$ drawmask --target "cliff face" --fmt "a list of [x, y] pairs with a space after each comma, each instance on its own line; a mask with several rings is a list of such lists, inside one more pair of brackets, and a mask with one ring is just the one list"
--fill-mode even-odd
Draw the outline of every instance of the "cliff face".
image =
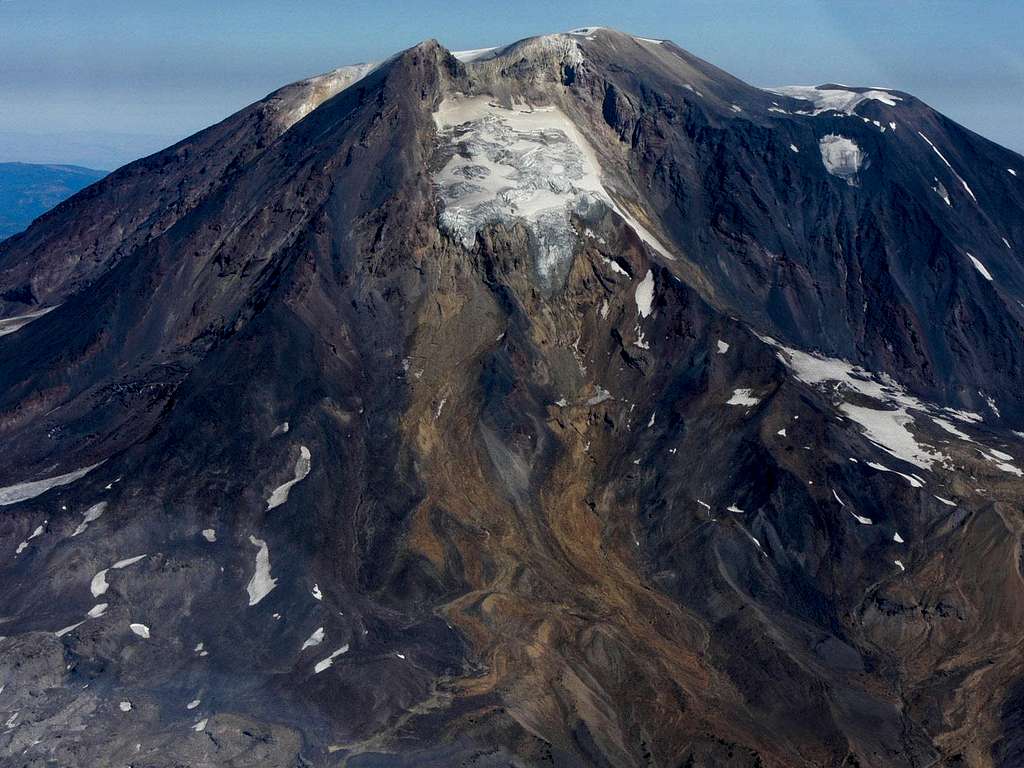
[[1013, 765], [1019, 751], [1021, 575], [1022, 371], [1024, 162], [899, 92], [834, 86], [772, 93], [750, 87], [668, 43], [593, 28], [455, 56], [431, 40], [388, 60], [292, 85], [181, 144], [113, 173], [0, 246], [0, 434], [6, 459], [0, 467], [0, 715], [0, 750], [27, 765], [409, 765], [812, 766]]

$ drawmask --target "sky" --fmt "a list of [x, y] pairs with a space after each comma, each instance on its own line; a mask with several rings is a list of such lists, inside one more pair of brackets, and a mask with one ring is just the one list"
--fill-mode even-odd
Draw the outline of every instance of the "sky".
[[849, 2], [842, 0], [648, 0], [555, 0], [394, 0], [271, 0], [0, 0], [0, 161], [61, 162], [110, 169], [168, 145], [219, 120], [282, 85], [344, 64], [377, 60], [432, 36], [452, 50], [491, 46], [533, 35], [589, 25], [611, 26], [637, 35], [667, 39], [756, 86], [834, 82], [895, 88], [910, 92], [969, 128], [1020, 153], [1024, 150], [1024, 0], [897, 0]]

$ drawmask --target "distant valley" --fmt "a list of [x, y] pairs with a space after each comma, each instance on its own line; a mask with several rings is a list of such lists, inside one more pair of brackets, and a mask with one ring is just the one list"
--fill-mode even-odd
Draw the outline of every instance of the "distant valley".
[[0, 241], [26, 229], [33, 220], [80, 190], [105, 176], [105, 171], [69, 165], [39, 164], [14, 162], [0, 164]]

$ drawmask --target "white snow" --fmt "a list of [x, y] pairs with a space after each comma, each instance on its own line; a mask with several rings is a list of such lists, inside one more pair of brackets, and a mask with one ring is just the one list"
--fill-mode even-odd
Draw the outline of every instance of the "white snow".
[[278, 118], [284, 130], [288, 130], [293, 125], [301, 120], [323, 103], [373, 72], [379, 66], [380, 62], [369, 62], [344, 66], [327, 73], [308, 79], [296, 85], [301, 87], [301, 96], [283, 104]]
[[7, 318], [0, 319], [0, 336], [11, 334], [19, 330], [34, 320], [57, 308], [57, 306], [53, 306], [21, 315]]
[[119, 704], [119, 710], [126, 713], [132, 710], [132, 706], [131, 702], [127, 701], [121, 701]]
[[319, 601], [322, 600], [323, 596], [321, 591], [317, 583], [314, 583], [311, 593], [314, 598]]
[[89, 619], [95, 619], [103, 616], [108, 607], [108, 603], [98, 603], [86, 614]]
[[500, 52], [500, 46], [490, 47], [457, 51], [453, 51], [452, 54], [455, 58], [464, 63], [494, 58], [496, 52]]
[[249, 597], [249, 605], [253, 606], [260, 602], [271, 591], [275, 588], [277, 580], [271, 577], [271, 571], [268, 548], [265, 541], [250, 535], [248, 540], [255, 546], [259, 548], [255, 558], [255, 568], [254, 573], [247, 586], [247, 590]]
[[744, 510], [740, 508], [737, 505], [733, 504], [725, 508], [729, 511], [738, 514], [745, 514]]
[[325, 635], [324, 627], [320, 627], [313, 632], [306, 640], [301, 647], [300, 651], [305, 650], [306, 648], [318, 646], [322, 643]]
[[595, 385], [595, 394], [587, 400], [585, 404], [588, 406], [594, 406], [613, 398], [609, 392], [609, 391], [600, 386]]
[[40, 480], [20, 483], [0, 488], [0, 506], [18, 503], [39, 496], [52, 488], [67, 485], [79, 479], [104, 462], [99, 462], [93, 465], [64, 474]]
[[445, 207], [438, 220], [441, 229], [471, 249], [479, 231], [489, 224], [522, 221], [539, 247], [536, 269], [542, 280], [554, 284], [566, 273], [578, 237], [570, 224], [570, 213], [584, 214], [598, 204], [612, 208], [651, 246], [669, 256], [670, 252], [616, 202], [602, 183], [600, 164], [594, 151], [574, 124], [558, 107], [519, 105], [507, 110], [485, 96], [446, 98], [433, 115], [440, 137], [457, 151], [434, 178]]
[[786, 428], [781, 428], [783, 429], [778, 430], [776, 434], [779, 436], [783, 437], [787, 437]]
[[655, 423], [656, 413], [652, 412], [652, 413], [648, 422], [646, 426], [646, 428], [650, 428], [654, 426]]
[[889, 468], [877, 462], [866, 462], [867, 466], [877, 470], [896, 474], [902, 477], [913, 487], [918, 488], [923, 487], [923, 482], [915, 476], [908, 475]]
[[857, 107], [869, 100], [878, 101], [890, 107], [895, 106], [901, 98], [885, 91], [872, 89], [861, 92], [835, 88], [827, 88], [820, 86], [785, 86], [765, 89], [772, 93], [812, 102], [814, 106], [812, 114], [817, 115], [830, 111], [834, 111], [853, 116]]
[[717, 346], [717, 350], [719, 354], [724, 354], [728, 352], [730, 345], [722, 340], [718, 340], [716, 344]]
[[818, 141], [823, 164], [830, 174], [847, 180], [849, 184], [854, 184], [854, 177], [863, 165], [865, 155], [860, 148], [852, 139], [836, 134], [827, 134]]
[[957, 179], [976, 204], [977, 199], [971, 189], [966, 182], [956, 171], [942, 153], [929, 138], [919, 131], [918, 135], [928, 143], [933, 150]]
[[55, 636], [59, 638], [67, 634], [76, 629], [80, 626], [86, 622], [84, 620], [64, 628], [55, 632]]
[[109, 569], [103, 569], [95, 574], [91, 582], [90, 588], [93, 598], [98, 597], [104, 594], [110, 586], [106, 580], [106, 575]]
[[662, 39], [657, 39], [642, 37], [634, 37], [634, 40], [654, 44], [660, 45], [666, 42]]
[[737, 113], [741, 113], [743, 111], [741, 107], [735, 104], [731, 104], [730, 106], [731, 110]]
[[966, 251], [966, 254], [979, 273], [987, 280], [991, 282], [993, 278], [991, 274], [987, 269], [982, 262], [970, 253]]
[[280, 435], [285, 434], [290, 430], [289, 421], [285, 421], [275, 427], [270, 436], [272, 438], [276, 437]]
[[945, 186], [937, 179], [933, 179], [935, 183], [934, 184], [933, 189], [940, 198], [944, 201], [947, 206], [952, 207], [951, 199]]
[[349, 650], [349, 645], [345, 644], [337, 649], [327, 657], [317, 663], [314, 667], [314, 674], [318, 674], [332, 666], [335, 659]]
[[78, 526], [72, 534], [73, 537], [83, 533], [87, 528], [90, 523], [98, 519], [103, 513], [108, 506], [107, 502], [100, 502], [88, 508], [84, 514], [83, 520]]
[[832, 491], [833, 495], [836, 500], [841, 506], [845, 507], [846, 505], [839, 496], [835, 489], [832, 489]]
[[937, 495], [933, 496], [944, 505], [952, 507], [957, 507], [956, 503], [950, 500], [944, 498]]
[[904, 540], [898, 532], [894, 532], [893, 539], [894, 543], [904, 543]]
[[635, 292], [635, 296], [638, 312], [641, 318], [645, 318], [651, 315], [654, 290], [654, 280], [652, 271], [648, 270], [643, 279], [637, 286]]
[[146, 639], [150, 639], [150, 631], [148, 626], [140, 623], [132, 623], [128, 626], [132, 632], [141, 638]]
[[201, 533], [203, 537], [207, 542], [212, 543], [216, 542], [216, 531], [211, 528], [206, 528]]
[[873, 525], [873, 521], [869, 518], [859, 515], [854, 512], [850, 511], [850, 513], [857, 522], [863, 525]]
[[789, 147], [793, 153], [799, 153], [799, 150], [797, 146], [793, 144], [790, 144]]
[[204, 718], [199, 721], [191, 727], [193, 731], [200, 732], [204, 731], [206, 727], [208, 722], [208, 718]]
[[304, 445], [300, 447], [300, 454], [296, 461], [294, 468], [294, 478], [284, 483], [276, 488], [267, 499], [267, 511], [271, 510], [283, 504], [287, 501], [290, 490], [293, 486], [307, 477], [311, 467], [311, 454], [308, 448]]
[[758, 404], [760, 398], [752, 397], [752, 389], [744, 388], [735, 389], [730, 399], [725, 403], [728, 405], [734, 405], [750, 407]]
[[906, 569], [903, 563], [899, 560], [893, 560], [894, 563], [901, 571], [905, 571]]
[[1011, 168], [1007, 168], [1008, 173], [1016, 177], [1018, 175], [1016, 170], [1015, 170]]
[[125, 568], [138, 562], [147, 557], [147, 555], [145, 554], [140, 555], [121, 560], [112, 565], [111, 568], [119, 570]]
[[908, 428], [916, 422], [910, 411], [920, 411], [933, 417], [939, 413], [963, 420], [976, 420], [976, 415], [942, 409], [919, 400], [906, 392], [899, 384], [886, 375], [872, 373], [841, 359], [830, 358], [785, 347], [766, 336], [762, 339], [778, 349], [778, 356], [798, 379], [808, 384], [834, 389], [837, 393], [852, 392], [879, 402], [878, 409], [844, 402], [838, 407], [846, 416], [858, 423], [867, 437], [879, 447], [895, 457], [924, 469], [930, 469], [936, 461], [943, 461], [948, 458], [937, 449], [920, 442]]
[[1008, 249], [1012, 250], [1012, 246], [1010, 242], [1005, 237], [1001, 237], [1002, 241], [1007, 248]]
[[186, 707], [187, 710], [191, 710], [196, 708], [200, 705], [201, 701], [200, 699], [194, 699], [187, 704]]

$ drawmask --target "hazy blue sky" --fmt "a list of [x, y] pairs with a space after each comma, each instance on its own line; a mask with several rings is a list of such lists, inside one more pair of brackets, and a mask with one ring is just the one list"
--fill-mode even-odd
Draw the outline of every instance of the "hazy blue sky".
[[435, 1], [221, 0], [0, 0], [0, 160], [60, 161], [109, 168], [170, 143], [220, 119], [282, 84], [344, 64], [381, 58], [430, 36], [452, 49], [490, 46], [530, 35], [592, 24], [611, 26], [640, 35], [667, 38], [755, 85], [839, 83], [893, 87], [909, 91], [976, 131], [1018, 151], [1024, 151], [1024, 0], [896, 0], [852, 2], [813, 0], [736, 1], [514, 0]]

